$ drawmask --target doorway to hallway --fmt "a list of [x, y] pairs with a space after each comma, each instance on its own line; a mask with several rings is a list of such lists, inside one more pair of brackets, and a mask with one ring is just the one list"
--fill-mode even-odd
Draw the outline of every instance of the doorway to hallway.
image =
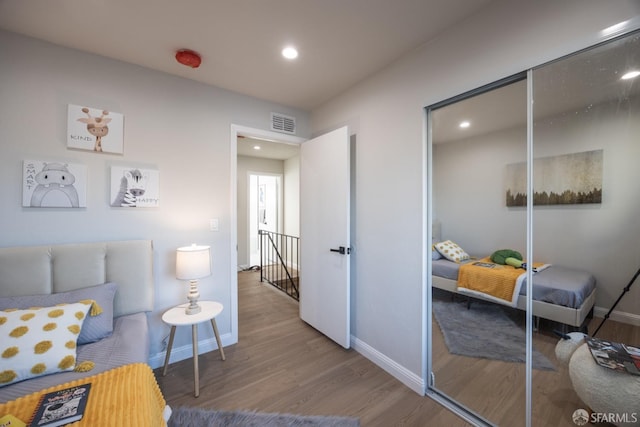
[[[350, 217], [349, 213], [350, 203], [349, 190], [351, 186], [350, 159], [354, 144], [347, 127], [343, 127], [309, 140], [262, 130], [231, 125], [231, 152], [232, 158], [231, 173], [233, 185], [232, 191], [231, 264], [234, 268], [249, 264], [248, 207], [247, 209], [248, 172], [262, 170], [248, 165], [257, 162], [255, 154], [243, 156], [241, 150], [256, 150], [263, 153], [262, 147], [255, 148], [263, 143], [269, 144], [278, 141], [274, 146], [301, 148], [301, 153], [294, 162], [287, 161], [283, 175], [283, 235], [302, 236], [301, 228], [306, 223], [307, 246], [309, 254], [319, 251], [317, 256], [308, 257], [307, 262], [295, 262], [295, 269], [304, 264], [310, 273], [305, 280], [305, 290], [308, 278], [315, 277], [316, 281], [309, 281], [309, 288], [305, 302], [300, 294], [301, 318], [345, 347], [349, 347], [350, 335], [349, 330], [350, 260]], [[302, 315], [303, 302], [307, 307], [324, 306], [324, 316], [309, 319]], [[231, 283], [232, 299], [231, 309], [237, 314], [237, 276]], [[232, 316], [232, 333], [237, 338], [237, 316]], [[280, 264], [289, 265], [278, 249]], [[338, 270], [342, 273], [339, 281], [331, 277]], [[292, 215], [286, 207], [296, 205], [296, 213]], [[287, 187], [293, 180], [298, 188], [292, 191]], [[296, 197], [295, 203], [287, 203], [287, 195]], [[294, 167], [296, 179], [291, 180], [290, 167]], [[337, 335], [329, 326], [340, 329]], [[327, 254], [332, 254], [332, 260], [325, 260]], [[319, 263], [329, 269], [317, 269]], [[318, 165], [318, 160], [322, 160], [326, 164]], [[340, 224], [336, 225], [337, 217], [341, 218]], [[333, 287], [324, 286], [328, 281]], [[319, 236], [317, 230], [324, 230]], [[300, 255], [306, 253], [300, 248]], [[266, 211], [262, 215], [266, 221]], [[253, 145], [253, 141], [261, 143]]]
[[249, 211], [248, 217], [249, 219], [249, 265], [252, 267], [260, 265], [260, 246], [259, 235], [260, 231], [264, 231], [276, 233], [281, 233], [283, 220], [282, 209], [283, 198], [282, 197], [282, 175], [265, 174], [255, 173], [249, 173], [248, 205]]

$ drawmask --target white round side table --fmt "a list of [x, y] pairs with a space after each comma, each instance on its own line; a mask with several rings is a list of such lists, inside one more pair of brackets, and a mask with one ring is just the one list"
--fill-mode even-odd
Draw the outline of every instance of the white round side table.
[[221, 358], [224, 362], [225, 357], [216, 322], [214, 318], [223, 311], [223, 304], [213, 301], [198, 301], [198, 305], [202, 308], [199, 313], [190, 315], [186, 314], [185, 310], [189, 303], [182, 304], [168, 310], [162, 315], [162, 321], [171, 326], [171, 330], [163, 371], [163, 376], [166, 375], [176, 329], [177, 326], [192, 326], [192, 338], [194, 373], [194, 391], [195, 397], [199, 397], [199, 379], [198, 356], [198, 347], [197, 324], [210, 320], [221, 356]]

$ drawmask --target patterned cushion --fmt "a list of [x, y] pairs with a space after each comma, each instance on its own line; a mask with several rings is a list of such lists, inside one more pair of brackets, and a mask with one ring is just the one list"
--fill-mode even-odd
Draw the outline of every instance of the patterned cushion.
[[0, 298], [0, 310], [13, 309], [24, 309], [32, 307], [47, 307], [65, 303], [74, 303], [82, 300], [86, 300], [90, 299], [95, 300], [102, 310], [100, 314], [89, 318], [85, 321], [78, 341], [79, 345], [97, 341], [110, 335], [113, 330], [113, 303], [117, 287], [116, 283], [107, 283], [99, 285], [80, 289], [72, 291], [49, 294], [27, 296], [7, 297]]
[[441, 255], [451, 261], [459, 263], [461, 261], [470, 259], [470, 256], [458, 245], [450, 240], [447, 240], [436, 244], [435, 245], [436, 248]]
[[442, 256], [438, 250], [436, 249], [435, 245], [436, 244], [432, 245], [432, 251], [431, 256], [432, 254], [432, 260], [437, 260], [442, 258]]
[[91, 306], [91, 302], [68, 304], [44, 308], [8, 311], [0, 311], [0, 386], [43, 375], [75, 369], [76, 363], [76, 353], [77, 341], [84, 321]]

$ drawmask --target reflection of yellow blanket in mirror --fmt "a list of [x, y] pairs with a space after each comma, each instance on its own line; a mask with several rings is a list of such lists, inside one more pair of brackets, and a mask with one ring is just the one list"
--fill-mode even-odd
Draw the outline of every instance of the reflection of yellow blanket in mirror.
[[82, 420], [72, 424], [85, 425], [94, 427], [107, 426], [142, 426], [157, 427], [166, 425], [163, 416], [163, 412], [166, 404], [151, 368], [142, 362], [123, 366], [92, 376], [66, 383], [37, 392], [0, 405], [0, 414], [10, 413], [19, 419], [28, 422], [35, 412], [42, 394], [89, 382], [92, 384], [86, 408]]
[[[460, 266], [458, 277], [458, 286], [457, 290], [462, 293], [479, 296], [494, 301], [513, 306], [516, 306], [520, 288], [526, 276], [525, 270], [507, 265], [494, 264], [488, 256], [477, 261], [464, 264]], [[534, 263], [533, 268], [541, 267], [545, 264], [539, 263]]]

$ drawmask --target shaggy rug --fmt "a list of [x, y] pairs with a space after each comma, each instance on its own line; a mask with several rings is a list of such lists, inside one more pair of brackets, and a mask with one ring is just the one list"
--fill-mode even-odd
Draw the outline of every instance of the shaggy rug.
[[[526, 350], [525, 332], [523, 327], [518, 326], [509, 316], [509, 308], [495, 304], [474, 300], [468, 310], [465, 302], [433, 299], [433, 312], [436, 320], [444, 336], [445, 342], [451, 354], [513, 362], [525, 362]], [[532, 363], [533, 368], [541, 370], [555, 370], [554, 365], [541, 353], [533, 348]]]
[[245, 411], [223, 411], [207, 410], [196, 408], [180, 407], [174, 409], [168, 423], [168, 427], [292, 427], [357, 427], [361, 425], [357, 418], [328, 416], [304, 416], [289, 414], [275, 414]]

